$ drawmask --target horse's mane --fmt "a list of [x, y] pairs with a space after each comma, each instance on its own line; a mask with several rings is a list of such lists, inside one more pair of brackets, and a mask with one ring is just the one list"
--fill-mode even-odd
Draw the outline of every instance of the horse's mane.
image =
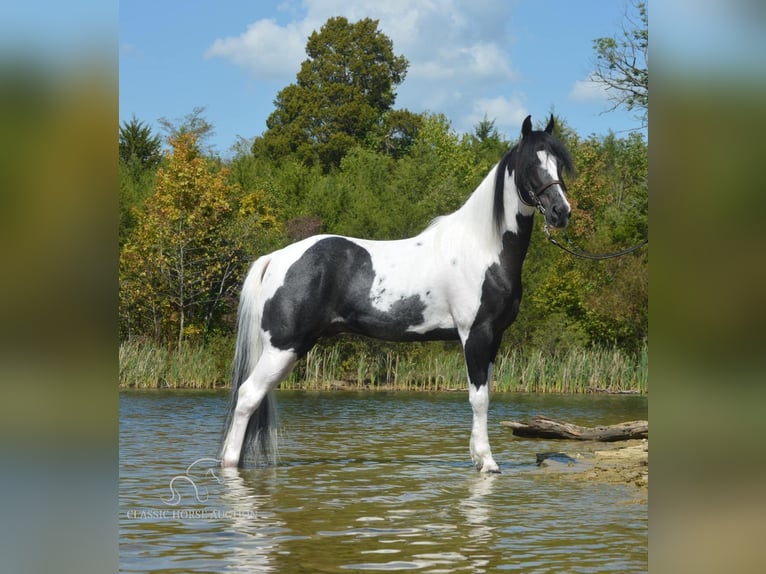
[[509, 164], [512, 158], [515, 160], [515, 155], [520, 144], [516, 144], [502, 157], [498, 164], [495, 176], [494, 200], [493, 207], [494, 221], [497, 229], [501, 229], [505, 220], [504, 195], [504, 186], [506, 173], [510, 174]]

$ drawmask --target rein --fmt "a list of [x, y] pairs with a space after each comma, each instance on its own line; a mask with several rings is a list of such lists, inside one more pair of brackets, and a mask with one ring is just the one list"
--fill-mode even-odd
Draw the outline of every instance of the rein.
[[[544, 226], [545, 233], [550, 243], [575, 256], [593, 260], [601, 260], [623, 256], [635, 251], [642, 247], [648, 243], [648, 238], [637, 244], [631, 247], [621, 251], [601, 254], [595, 254], [579, 250], [575, 251], [558, 242], [551, 235], [547, 222]], [[569, 244], [574, 246], [573, 242], [568, 237], [566, 233], [562, 233]]]
[[[562, 234], [568, 243], [574, 247], [574, 249], [569, 248], [555, 240], [551, 235], [547, 221], [544, 225], [544, 231], [549, 242], [568, 253], [577, 257], [594, 260], [601, 260], [619, 257], [634, 252], [648, 243], [648, 238], [637, 244], [629, 248], [615, 252], [600, 254], [594, 254], [578, 249], [564, 231]], [[536, 193], [531, 190], [528, 191], [531, 202], [526, 201], [518, 187], [518, 195], [521, 202], [530, 207], [536, 207], [541, 214], [545, 217], [545, 209], [539, 199], [539, 197], [552, 186], [558, 184], [563, 186], [563, 182], [556, 180], [552, 180]]]

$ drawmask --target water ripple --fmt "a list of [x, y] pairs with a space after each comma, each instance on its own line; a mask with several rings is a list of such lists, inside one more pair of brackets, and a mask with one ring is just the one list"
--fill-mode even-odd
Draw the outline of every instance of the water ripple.
[[[121, 395], [120, 478], [120, 569], [124, 572], [326, 572], [365, 571], [486, 572], [505, 569], [532, 572], [644, 572], [647, 566], [647, 504], [622, 504], [636, 496], [627, 486], [561, 481], [535, 467], [535, 452], [547, 450], [544, 443], [514, 438], [498, 425], [489, 432], [503, 474], [486, 476], [476, 473], [466, 455], [471, 412], [465, 399], [454, 394], [406, 395], [279, 393], [286, 438], [281, 445], [283, 462], [279, 467], [220, 471], [220, 482], [204, 472], [200, 476], [207, 497], [199, 500], [184, 481], [176, 481], [179, 505], [168, 506], [170, 482], [196, 460], [216, 454], [220, 420], [225, 408], [225, 395], [182, 393], [125, 393]], [[646, 417], [646, 401], [587, 401], [562, 397], [534, 398], [533, 407], [556, 417], [559, 410], [596, 424]], [[492, 419], [524, 418], [524, 397], [493, 397]]]

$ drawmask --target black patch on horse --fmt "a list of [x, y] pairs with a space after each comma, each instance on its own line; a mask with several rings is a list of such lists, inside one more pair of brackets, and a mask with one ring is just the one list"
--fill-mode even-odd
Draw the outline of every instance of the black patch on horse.
[[468, 372], [471, 383], [478, 387], [486, 383], [488, 375], [488, 365], [494, 361], [505, 330], [516, 318], [522, 296], [521, 268], [529, 245], [532, 228], [533, 218], [517, 214], [516, 219], [520, 233], [506, 232], [503, 236], [503, 247], [498, 262], [490, 266], [485, 273], [479, 307], [465, 344], [465, 353]]
[[369, 252], [359, 245], [343, 237], [329, 237], [321, 240], [308, 249], [288, 270], [282, 285], [264, 305], [261, 327], [270, 334], [272, 346], [284, 350], [293, 350], [300, 356], [304, 355], [321, 336], [344, 332], [357, 333], [386, 340], [405, 341], [458, 338], [456, 329], [440, 329], [423, 334], [415, 333], [408, 330], [423, 323], [426, 305], [418, 294], [399, 298], [386, 311], [373, 307], [371, 297], [375, 274]]

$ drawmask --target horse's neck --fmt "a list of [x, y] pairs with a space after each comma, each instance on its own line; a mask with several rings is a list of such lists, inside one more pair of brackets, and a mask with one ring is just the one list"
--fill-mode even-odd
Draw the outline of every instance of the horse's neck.
[[511, 297], [512, 292], [520, 293], [523, 263], [525, 259], [530, 241], [535, 210], [524, 204], [520, 201], [513, 175], [504, 172], [503, 198], [503, 218], [497, 232], [500, 238], [497, 248], [497, 265], [494, 272], [505, 280], [497, 281], [498, 285], [504, 285], [509, 289], [503, 296]]
[[507, 266], [517, 265], [519, 275], [521, 270], [522, 265], [527, 253], [531, 237], [534, 215], [534, 211], [531, 215], [526, 215], [514, 214], [516, 220], [515, 231], [506, 231], [503, 236], [503, 248], [501, 252], [500, 258], [505, 260]]
[[[452, 214], [436, 219], [425, 232], [437, 233], [440, 238], [439, 243], [452, 246], [456, 241], [465, 249], [468, 242], [472, 250], [478, 249], [493, 258], [507, 253], [507, 242], [510, 238], [515, 246], [513, 257], [523, 260], [526, 254], [532, 229], [531, 222], [535, 210], [521, 203], [511, 174], [504, 173], [503, 216], [499, 226], [495, 215], [495, 185], [498, 166], [495, 166], [487, 175], [462, 206]], [[508, 237], [509, 232], [516, 237]]]
[[527, 220], [531, 220], [534, 214], [534, 209], [520, 202], [513, 175], [505, 170], [504, 177], [503, 204], [503, 216], [498, 225], [495, 215], [495, 189], [498, 164], [487, 175], [460, 209], [451, 216], [465, 228], [470, 229], [473, 236], [492, 249], [501, 248], [505, 234], [509, 232], [516, 234], [520, 241], [524, 243], [523, 254], [526, 250], [529, 239], [531, 227], [524, 224]]

